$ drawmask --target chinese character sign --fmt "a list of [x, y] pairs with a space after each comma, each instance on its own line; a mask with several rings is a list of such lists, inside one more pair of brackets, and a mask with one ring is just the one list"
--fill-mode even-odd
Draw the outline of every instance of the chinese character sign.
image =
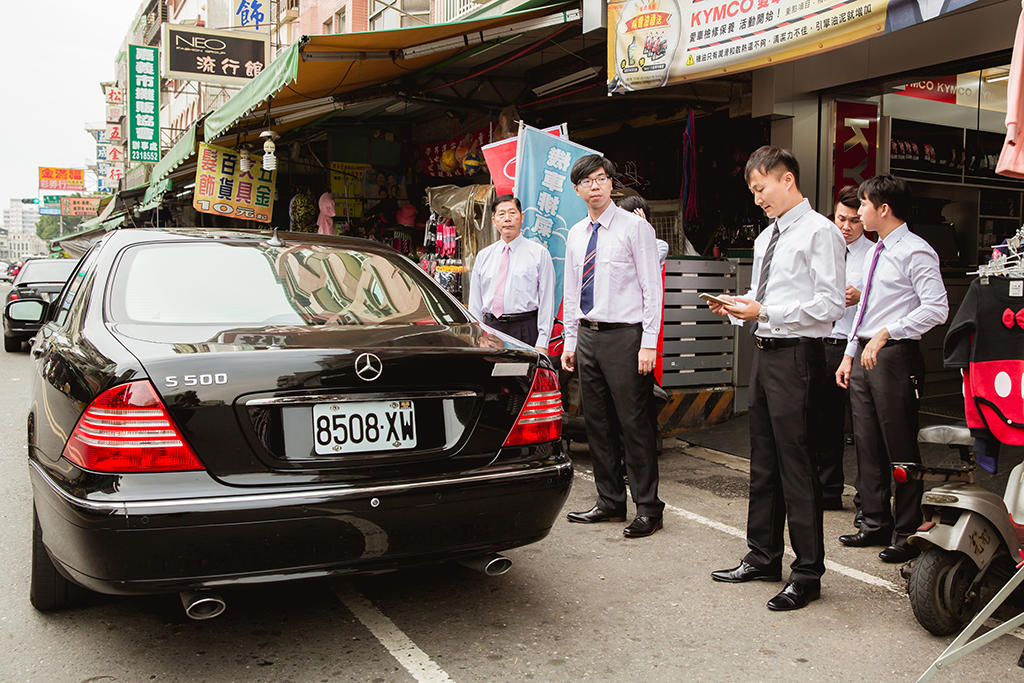
[[[514, 193], [514, 186], [516, 171], [516, 149], [518, 142], [518, 137], [514, 137], [481, 146], [481, 149], [497, 195]], [[566, 124], [544, 128], [545, 133], [561, 137], [567, 137]]]
[[[570, 227], [588, 214], [586, 206], [576, 193], [569, 177], [571, 166], [582, 156], [600, 153], [570, 141], [528, 126], [522, 126], [518, 137], [516, 181], [516, 192], [523, 208], [522, 233], [546, 246], [552, 257], [555, 273], [555, 308], [561, 313], [566, 237]], [[561, 353], [561, 340], [551, 345], [550, 353]], [[554, 337], [559, 335], [560, 325], [556, 325]]]
[[235, 217], [267, 223], [271, 222], [276, 175], [276, 171], [265, 171], [258, 156], [253, 156], [250, 170], [244, 173], [239, 166], [239, 156], [236, 150], [200, 143], [197, 165], [193, 204], [197, 211]]
[[[920, 22], [921, 17], [916, 0], [838, 0], [832, 3], [813, 0], [626, 0], [608, 2], [608, 92], [614, 93], [653, 88], [749, 70], [831, 50]], [[946, 3], [940, 13], [968, 5], [976, 0], [960, 0]]]
[[100, 197], [60, 197], [59, 203], [60, 209], [60, 214], [66, 216], [93, 216], [97, 215], [100, 201]]
[[157, 163], [160, 158], [159, 131], [159, 95], [158, 52], [156, 48], [145, 46], [129, 45], [128, 58], [128, 94], [129, 108], [128, 161]]
[[85, 187], [84, 182], [84, 169], [39, 167], [39, 189], [50, 190], [61, 190], [84, 191]]
[[264, 7], [262, 2], [258, 0], [236, 0], [235, 16], [238, 18], [240, 25], [244, 27], [251, 26], [258, 29], [261, 23], [265, 21]]
[[[227, 85], [243, 85], [260, 74], [269, 62], [269, 35], [245, 31], [239, 32], [163, 24], [163, 44], [164, 54], [161, 72], [165, 78], [175, 78]], [[249, 22], [241, 25], [252, 27], [264, 22], [263, 10], [265, 3], [252, 0], [244, 0], [236, 5], [236, 18]]]
[[[363, 217], [364, 199], [369, 196], [366, 190], [366, 178], [371, 168], [370, 164], [339, 162], [331, 162], [331, 190], [335, 198], [337, 216], [353, 218], [359, 218]], [[376, 192], [371, 196], [378, 197]]]

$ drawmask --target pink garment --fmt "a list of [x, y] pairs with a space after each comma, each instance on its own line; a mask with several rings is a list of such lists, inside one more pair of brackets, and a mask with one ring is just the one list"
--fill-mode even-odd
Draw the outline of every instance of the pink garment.
[[496, 279], [492, 305], [490, 311], [492, 316], [499, 318], [504, 314], [504, 297], [510, 261], [510, 247], [506, 244], [503, 249], [502, 258], [500, 262], [499, 269]]
[[1010, 67], [1010, 72], [1007, 87], [1007, 110], [1005, 122], [1007, 129], [1006, 139], [995, 171], [1002, 175], [1017, 178], [1024, 178], [1024, 123], [1021, 119], [1024, 115], [1024, 52], [1024, 12], [1023, 10], [1018, 21]]
[[333, 195], [329, 192], [324, 192], [320, 197], [318, 203], [320, 212], [317, 221], [319, 228], [317, 233], [327, 235], [334, 235], [333, 217], [336, 215], [336, 207]]

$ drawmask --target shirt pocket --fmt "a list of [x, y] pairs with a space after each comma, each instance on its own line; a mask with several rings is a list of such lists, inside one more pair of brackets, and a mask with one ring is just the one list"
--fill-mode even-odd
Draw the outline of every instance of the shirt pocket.
[[621, 287], [635, 285], [638, 279], [634, 262], [627, 255], [616, 254], [609, 256], [603, 256], [598, 258], [597, 269], [606, 273], [613, 292], [620, 291]]

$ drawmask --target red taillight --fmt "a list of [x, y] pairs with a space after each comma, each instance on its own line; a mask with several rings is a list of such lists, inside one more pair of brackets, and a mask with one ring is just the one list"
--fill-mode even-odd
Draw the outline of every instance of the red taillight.
[[512, 429], [504, 442], [503, 447], [540, 443], [560, 439], [562, 423], [562, 405], [557, 376], [552, 370], [538, 369], [535, 374], [529, 394]]
[[126, 473], [200, 470], [204, 468], [174, 424], [150, 382], [144, 380], [121, 385], [108, 390], [95, 399], [80, 418], [63, 452], [64, 456], [84, 469], [100, 472]]
[[894, 467], [893, 470], [893, 476], [894, 480], [898, 483], [905, 483], [908, 479], [908, 474], [906, 470], [902, 467]]
[[11, 290], [8, 295], [8, 301], [14, 301], [19, 299], [19, 295]]

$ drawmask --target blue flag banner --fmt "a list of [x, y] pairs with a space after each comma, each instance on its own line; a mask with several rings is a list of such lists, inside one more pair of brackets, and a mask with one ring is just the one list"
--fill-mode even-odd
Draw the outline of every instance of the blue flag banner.
[[569, 228], [587, 215], [586, 205], [577, 195], [569, 177], [570, 168], [582, 156], [600, 153], [561, 137], [557, 137], [530, 126], [521, 125], [517, 142], [516, 195], [522, 204], [523, 212], [522, 232], [525, 236], [546, 246], [552, 256], [555, 273], [555, 308], [558, 312], [559, 323], [554, 328], [550, 352], [561, 354], [561, 308], [564, 272], [566, 238]]

